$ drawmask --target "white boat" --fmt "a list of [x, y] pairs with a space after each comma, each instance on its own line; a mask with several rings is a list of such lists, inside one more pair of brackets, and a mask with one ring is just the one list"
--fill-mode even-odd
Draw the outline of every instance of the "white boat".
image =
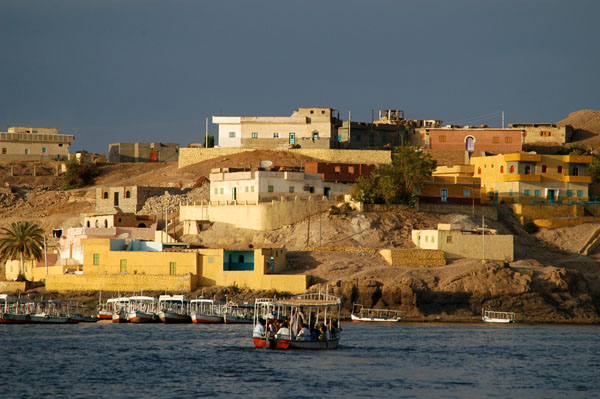
[[484, 308], [482, 311], [482, 319], [484, 322], [497, 323], [513, 323], [516, 321], [516, 317], [515, 313], [511, 312], [494, 311], [489, 309]]
[[190, 300], [190, 316], [193, 323], [198, 324], [217, 324], [225, 322], [222, 312], [223, 304], [215, 304], [213, 300], [201, 298]]
[[[298, 349], [337, 349], [341, 336], [341, 330], [339, 324], [339, 318], [341, 306], [341, 301], [339, 297], [332, 296], [327, 293], [316, 293], [299, 295], [289, 298], [271, 298], [267, 299], [261, 298], [255, 300], [254, 319], [253, 342], [256, 348], [285, 349], [291, 348]], [[284, 335], [280, 332], [274, 334], [268, 332], [268, 328], [261, 334], [257, 332], [258, 324], [264, 324], [264, 319], [282, 319], [284, 328], [289, 323], [288, 334]], [[301, 335], [301, 330], [309, 326], [318, 326], [320, 330], [317, 336]]]
[[189, 314], [189, 309], [190, 301], [183, 295], [160, 295], [158, 302], [158, 318], [164, 323], [191, 323], [191, 318]]
[[401, 316], [401, 312], [396, 310], [378, 309], [371, 309], [365, 308], [359, 304], [353, 304], [353, 309], [351, 315], [351, 320], [359, 322], [399, 322], [405, 319]]
[[117, 298], [112, 298], [108, 299], [106, 305], [112, 312], [111, 318], [113, 323], [125, 323], [129, 322], [128, 315], [128, 311], [130, 300], [128, 297], [119, 297]]
[[158, 321], [158, 317], [155, 312], [156, 310], [156, 300], [154, 297], [144, 296], [135, 296], [129, 297], [130, 303], [128, 309], [128, 320], [132, 323], [149, 323]]
[[253, 310], [254, 312], [254, 306], [249, 304], [243, 304], [239, 305], [234, 303], [230, 303], [225, 306], [223, 317], [225, 324], [252, 324], [254, 319]]

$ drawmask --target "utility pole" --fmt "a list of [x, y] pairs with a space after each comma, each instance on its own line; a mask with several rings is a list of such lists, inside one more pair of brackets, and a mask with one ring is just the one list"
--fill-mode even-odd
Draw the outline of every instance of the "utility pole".
[[44, 252], [45, 270], [47, 276], [48, 274], [48, 269], [47, 254], [46, 237], [44, 233]]
[[349, 109], [348, 114], [348, 142], [350, 145], [351, 139], [351, 112]]
[[484, 215], [482, 215], [482, 263], [485, 263], [485, 226]]
[[208, 127], [209, 119], [207, 116], [206, 120], [205, 137], [205, 148], [208, 148], [208, 140], [209, 134]]
[[502, 110], [502, 126], [503, 130], [505, 126], [504, 111], [505, 110]]

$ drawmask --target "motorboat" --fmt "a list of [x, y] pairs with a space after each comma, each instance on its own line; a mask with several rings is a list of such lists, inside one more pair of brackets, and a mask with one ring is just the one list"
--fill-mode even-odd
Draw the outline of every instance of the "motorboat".
[[156, 299], [153, 297], [139, 295], [141, 296], [135, 296], [129, 297], [130, 303], [129, 303], [127, 319], [132, 323], [150, 323], [159, 321], [156, 312]]
[[[319, 292], [294, 296], [290, 298], [259, 298], [255, 300], [253, 342], [256, 348], [284, 349], [337, 349], [341, 338], [341, 331], [339, 323], [339, 318], [341, 307], [341, 298], [320, 291]], [[269, 327], [281, 322], [282, 327], [276, 332]], [[313, 327], [310, 333], [308, 327]]]
[[401, 316], [401, 312], [396, 310], [378, 309], [373, 309], [365, 308], [359, 304], [353, 304], [353, 309], [351, 315], [351, 320], [359, 322], [399, 322], [405, 319]]
[[252, 324], [254, 319], [254, 306], [251, 304], [238, 304], [230, 303], [225, 307], [224, 314], [224, 320], [225, 324]]
[[193, 323], [198, 324], [217, 324], [224, 323], [223, 308], [223, 304], [215, 304], [213, 300], [209, 299], [199, 298], [190, 300], [190, 316]]
[[510, 312], [496, 311], [484, 308], [482, 311], [482, 321], [490, 323], [514, 323], [516, 320], [516, 315], [514, 312]]
[[128, 312], [130, 301], [129, 297], [118, 297], [116, 298], [111, 298], [107, 300], [107, 307], [112, 310], [111, 317], [113, 323], [129, 323]]
[[160, 295], [158, 302], [158, 318], [164, 323], [191, 323], [191, 318], [189, 314], [189, 308], [190, 302], [188, 298], [183, 295]]

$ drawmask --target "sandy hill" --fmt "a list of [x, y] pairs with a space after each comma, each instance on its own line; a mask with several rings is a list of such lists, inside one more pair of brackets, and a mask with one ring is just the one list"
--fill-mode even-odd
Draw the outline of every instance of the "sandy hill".
[[600, 148], [600, 111], [596, 110], [581, 110], [570, 113], [565, 119], [558, 122], [559, 125], [571, 125], [574, 129], [572, 140], [575, 143], [596, 148]]

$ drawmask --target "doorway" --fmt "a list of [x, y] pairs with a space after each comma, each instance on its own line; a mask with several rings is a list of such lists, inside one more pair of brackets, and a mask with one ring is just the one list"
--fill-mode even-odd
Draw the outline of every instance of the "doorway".
[[295, 143], [295, 133], [289, 133], [289, 143], [290, 145], [294, 145]]
[[444, 188], [443, 187], [440, 191], [441, 202], [446, 203], [448, 199], [448, 189]]
[[474, 151], [474, 141], [475, 141], [473, 137], [472, 136], [468, 136], [466, 139], [466, 151]]
[[324, 187], [324, 196], [326, 196], [329, 201], [330, 199], [330, 189], [331, 191], [330, 187]]
[[232, 198], [234, 201], [237, 200], [237, 188], [235, 187], [233, 187], [232, 194]]

